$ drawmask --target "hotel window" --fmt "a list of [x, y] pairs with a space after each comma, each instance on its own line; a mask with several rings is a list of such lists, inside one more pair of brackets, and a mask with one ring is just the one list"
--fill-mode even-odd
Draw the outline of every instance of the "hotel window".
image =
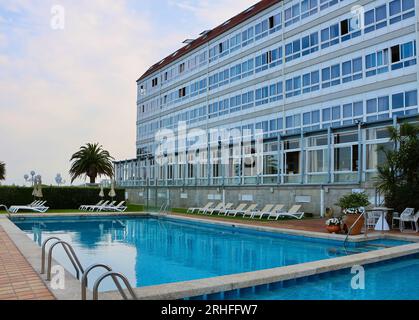
[[256, 96], [255, 101], [255, 105], [257, 106], [265, 104], [269, 102], [269, 90], [268, 86], [265, 86], [265, 87], [257, 89], [255, 95]]
[[338, 1], [340, 0], [320, 0], [320, 10], [324, 10], [340, 2]]
[[210, 76], [209, 77], [209, 90], [213, 90], [217, 88], [218, 88], [218, 81], [219, 73], [216, 73]]
[[215, 46], [209, 49], [209, 61], [210, 63], [217, 60], [218, 58], [218, 50], [219, 50], [218, 46]]
[[182, 87], [184, 88], [179, 89], [179, 98], [185, 97], [186, 95], [186, 87]]
[[230, 82], [233, 82], [241, 79], [242, 67], [241, 63], [230, 68]]
[[282, 27], [282, 17], [281, 13], [279, 13], [275, 15], [270, 17], [269, 20], [269, 27], [270, 33], [273, 33], [281, 29]]
[[229, 80], [229, 69], [226, 69], [226, 70], [219, 72], [218, 77], [218, 86], [220, 87], [224, 85], [228, 84]]
[[152, 87], [154, 87], [158, 85], [158, 78], [157, 77], [153, 79], [152, 80]]
[[326, 28], [321, 30], [321, 48], [324, 49], [339, 43], [340, 39], [339, 34], [339, 25], [338, 23]]
[[303, 89], [303, 93], [307, 93], [319, 90], [319, 71], [314, 71], [303, 75], [303, 80], [302, 85]]
[[303, 0], [301, 3], [301, 19], [304, 19], [318, 12], [318, 7], [317, 9], [318, 4], [318, 0]]
[[374, 76], [378, 74], [384, 73], [389, 71], [389, 55], [388, 50], [387, 48], [374, 53], [370, 54], [366, 56], [365, 62], [366, 66], [366, 77]]
[[179, 74], [183, 73], [185, 70], [185, 63], [181, 63], [179, 66]]
[[229, 113], [229, 99], [225, 99], [219, 102], [219, 114], [220, 116], [225, 115]]
[[301, 51], [300, 53], [301, 47], [300, 39], [298, 39], [294, 41], [285, 45], [285, 57], [286, 55], [285, 61], [288, 62], [298, 58], [301, 57]]
[[208, 109], [208, 115], [209, 119], [213, 118], [218, 117], [218, 106], [219, 106], [218, 102], [214, 102], [214, 103], [209, 104]]
[[307, 131], [320, 129], [320, 111], [318, 110], [314, 110], [316, 111], [307, 112], [303, 113], [302, 120], [303, 123], [302, 124], [304, 131]]
[[327, 88], [333, 86], [338, 85], [341, 83], [340, 78], [340, 64], [336, 64], [336, 65], [322, 69], [322, 88]]
[[269, 67], [272, 68], [278, 65], [282, 64], [282, 47], [280, 47], [278, 48], [270, 51], [271, 58], [270, 56], [271, 61]]
[[220, 43], [219, 44], [219, 55], [220, 53], [219, 57], [222, 57], [228, 54], [229, 52], [229, 40], [225, 40], [224, 42]]
[[380, 29], [387, 26], [387, 8], [386, 4], [383, 5], [365, 12], [364, 17], [365, 31], [363, 32], [367, 33]]
[[363, 75], [362, 74], [362, 58], [360, 57], [342, 63], [342, 83], [345, 83], [353, 81], [360, 79], [362, 79]]
[[417, 61], [416, 60], [416, 41], [412, 41], [407, 43], [391, 47], [391, 61], [392, 63], [391, 70], [396, 70], [405, 67], [416, 65]]
[[255, 39], [256, 41], [268, 35], [268, 21], [267, 19], [263, 21], [255, 25]]
[[237, 95], [237, 96], [230, 98], [230, 113], [237, 112], [241, 110], [241, 95]]
[[416, 114], [418, 111], [417, 89], [403, 93], [392, 94], [392, 102], [393, 116], [401, 116], [411, 114]]
[[415, 0], [396, 0], [389, 3], [390, 24], [393, 24], [402, 20], [407, 19], [414, 16], [415, 14]]
[[297, 115], [288, 116], [285, 118], [286, 132], [287, 134], [291, 134], [300, 132], [301, 128], [301, 115], [299, 114], [295, 114]]
[[305, 56], [311, 53], [315, 52], [319, 50], [319, 46], [318, 32], [316, 32], [302, 38], [301, 42], [302, 50], [302, 56]]
[[240, 33], [230, 38], [230, 52], [233, 52], [239, 49], [240, 49], [241, 45], [241, 33]]
[[[284, 173], [287, 175], [299, 175], [301, 171], [301, 165], [300, 167], [301, 157], [300, 140], [288, 140], [284, 142]], [[285, 182], [292, 183], [298, 183], [299, 181], [287, 177]], [[293, 177], [298, 178], [299, 177]]]
[[354, 132], [355, 133], [335, 134], [334, 141], [335, 146], [334, 153], [334, 172], [353, 172], [358, 171], [359, 161], [358, 157], [359, 153], [358, 138], [358, 134]]
[[268, 69], [268, 66], [271, 61], [271, 50], [260, 55], [255, 58], [255, 73], [259, 73], [260, 72]]
[[251, 27], [246, 30], [242, 32], [242, 47], [244, 47], [252, 43], [254, 39], [253, 40], [254, 34], [254, 29], [255, 28]]
[[283, 83], [281, 80], [280, 82], [270, 85], [269, 90], [271, 91], [269, 92], [270, 98], [270, 102], [273, 102], [278, 101], [283, 99]]
[[298, 76], [291, 79], [286, 80], [286, 98], [287, 98], [300, 95], [301, 93], [301, 76]]
[[253, 59], [249, 59], [249, 60], [243, 63], [242, 64], [242, 78], [244, 78], [246, 77], [254, 74], [254, 61]]
[[254, 93], [253, 91], [249, 91], [249, 92], [242, 94], [242, 110], [250, 108], [254, 106]]
[[298, 3], [285, 10], [285, 27], [287, 27], [299, 21], [300, 19], [300, 3]]
[[360, 22], [358, 18], [354, 17], [352, 18], [346, 19], [341, 21], [340, 23], [340, 27], [341, 41], [343, 42], [352, 39], [361, 35], [360, 24]]

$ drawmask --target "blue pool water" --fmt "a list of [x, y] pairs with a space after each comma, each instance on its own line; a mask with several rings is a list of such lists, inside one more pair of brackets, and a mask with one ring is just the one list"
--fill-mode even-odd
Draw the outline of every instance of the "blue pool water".
[[[39, 245], [47, 238], [54, 235], [72, 244], [82, 263], [85, 267], [98, 262], [110, 265], [114, 270], [125, 274], [133, 286], [138, 287], [198, 279], [284, 266], [331, 258], [344, 254], [341, 242], [328, 240], [261, 232], [225, 226], [217, 226], [169, 218], [165, 219], [134, 217], [60, 217], [58, 218], [44, 218], [14, 219], [14, 223], [24, 231]], [[400, 241], [381, 240], [359, 245], [352, 244], [348, 254], [379, 249], [408, 243]], [[71, 265], [59, 247], [54, 256], [66, 269], [71, 270]], [[103, 284], [103, 290], [115, 289], [109, 281]]]
[[354, 276], [349, 268], [335, 272], [294, 280], [261, 286], [254, 288], [248, 288], [226, 293], [221, 296], [216, 294], [211, 297], [217, 299], [270, 300], [419, 300], [419, 255], [412, 256], [403, 258], [365, 266], [365, 285], [364, 289], [352, 289], [351, 282]]

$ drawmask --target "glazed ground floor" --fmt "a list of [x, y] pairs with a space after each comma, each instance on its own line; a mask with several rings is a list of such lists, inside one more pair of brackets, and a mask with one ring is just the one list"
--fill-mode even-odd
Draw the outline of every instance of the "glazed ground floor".
[[220, 203], [218, 202], [233, 203], [235, 207], [240, 203], [258, 203], [260, 209], [267, 204], [283, 204], [286, 210], [295, 204], [302, 204], [302, 210], [309, 215], [317, 216], [321, 216], [325, 214], [326, 208], [330, 208], [336, 213], [340, 213], [340, 208], [336, 206], [336, 203], [341, 196], [354, 192], [367, 192], [373, 205], [382, 203], [383, 199], [376, 191], [372, 184], [363, 184], [327, 185], [290, 185], [286, 186], [282, 185], [270, 186], [257, 185], [253, 186], [226, 186], [198, 187], [186, 186], [178, 187], [174, 186], [170, 187], [149, 187], [127, 188], [127, 195], [130, 202], [142, 204], [150, 210], [157, 210], [166, 207], [166, 210], [177, 208], [201, 207], [209, 202]]

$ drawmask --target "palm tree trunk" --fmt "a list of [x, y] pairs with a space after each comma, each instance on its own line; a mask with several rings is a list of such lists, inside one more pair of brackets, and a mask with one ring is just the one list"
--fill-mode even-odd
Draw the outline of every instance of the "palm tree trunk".
[[95, 176], [91, 176], [89, 177], [90, 179], [90, 184], [95, 184], [96, 177]]

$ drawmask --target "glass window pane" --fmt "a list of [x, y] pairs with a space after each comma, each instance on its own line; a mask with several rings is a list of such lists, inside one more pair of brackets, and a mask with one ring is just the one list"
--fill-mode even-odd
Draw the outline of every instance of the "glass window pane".
[[398, 93], [400, 94], [396, 94], [392, 95], [392, 108], [394, 109], [403, 108], [404, 106], [404, 102], [403, 93]]
[[367, 100], [367, 112], [368, 114], [372, 113], [376, 113], [377, 111], [377, 99], [370, 99], [372, 100]]
[[387, 96], [383, 97], [379, 97], [378, 100], [378, 111], [381, 112], [381, 111], [385, 111], [389, 110], [389, 97]]
[[410, 91], [405, 93], [405, 105], [406, 107], [417, 106], [417, 92], [415, 89], [414, 91]]

